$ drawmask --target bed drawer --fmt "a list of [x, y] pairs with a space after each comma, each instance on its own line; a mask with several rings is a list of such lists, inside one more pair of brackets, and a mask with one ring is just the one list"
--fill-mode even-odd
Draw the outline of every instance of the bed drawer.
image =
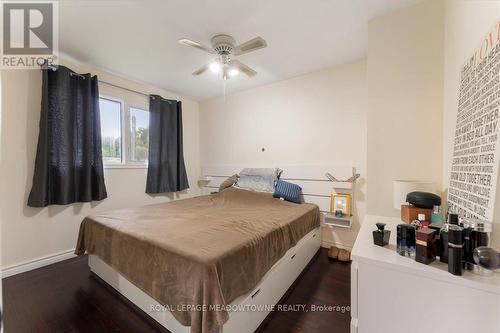
[[250, 333], [255, 331], [259, 325], [270, 312], [270, 306], [276, 304], [313, 257], [320, 247], [321, 240], [320, 227], [311, 232], [305, 237], [293, 248], [289, 250], [282, 260], [269, 271], [258, 286], [248, 294], [232, 303], [233, 304], [240, 304], [241, 308], [247, 306], [251, 311], [237, 312], [230, 313], [230, 318], [224, 327], [223, 333]]
[[295, 276], [294, 280], [301, 273], [304, 268], [309, 262], [320, 246], [321, 240], [321, 236], [319, 230], [317, 232], [313, 233], [308, 241], [304, 242], [296, 249], [289, 255], [288, 260], [288, 273], [293, 276]]

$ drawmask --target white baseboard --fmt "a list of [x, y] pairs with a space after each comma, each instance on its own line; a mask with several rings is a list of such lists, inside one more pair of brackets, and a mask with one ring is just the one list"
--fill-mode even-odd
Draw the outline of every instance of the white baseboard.
[[67, 250], [47, 256], [41, 257], [10, 266], [4, 267], [2, 269], [2, 278], [4, 278], [25, 272], [45, 266], [65, 260], [75, 257], [74, 249]]
[[342, 243], [325, 240], [322, 240], [322, 242], [321, 246], [324, 248], [330, 248], [331, 246], [335, 246], [339, 248], [345, 249], [351, 251], [352, 249], [352, 245], [350, 244], [344, 244]]

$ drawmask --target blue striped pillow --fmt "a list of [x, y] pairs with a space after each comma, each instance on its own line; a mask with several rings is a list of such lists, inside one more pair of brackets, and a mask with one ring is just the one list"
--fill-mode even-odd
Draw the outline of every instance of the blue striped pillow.
[[273, 192], [273, 197], [278, 198], [283, 198], [284, 200], [296, 203], [301, 203], [301, 201], [300, 194], [302, 189], [299, 185], [288, 182], [282, 180], [278, 180], [276, 184], [274, 194]]

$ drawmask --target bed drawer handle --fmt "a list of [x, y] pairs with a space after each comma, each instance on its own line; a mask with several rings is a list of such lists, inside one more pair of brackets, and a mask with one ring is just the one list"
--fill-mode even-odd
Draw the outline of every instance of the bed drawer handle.
[[295, 254], [293, 255], [292, 255], [291, 259], [295, 259], [293, 258], [297, 255]]
[[260, 293], [261, 289], [258, 289], [258, 290], [254, 292], [251, 296], [252, 299], [257, 295]]

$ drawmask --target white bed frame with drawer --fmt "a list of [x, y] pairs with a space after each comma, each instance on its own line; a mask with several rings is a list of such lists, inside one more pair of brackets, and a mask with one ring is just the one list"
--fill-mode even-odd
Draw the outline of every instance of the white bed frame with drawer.
[[[257, 286], [250, 292], [237, 298], [231, 305], [250, 309], [263, 305], [276, 305], [281, 298], [318, 251], [321, 246], [321, 227], [318, 227], [307, 234], [276, 263], [266, 274]], [[89, 262], [90, 270], [94, 273], [156, 321], [173, 333], [190, 333], [190, 327], [182, 326], [169, 311], [163, 310], [161, 305], [96, 256], [89, 254]], [[349, 178], [353, 173], [353, 168], [344, 166], [291, 166], [282, 168], [283, 172], [281, 178], [299, 184], [303, 190], [305, 202], [317, 204], [321, 211], [328, 211], [330, 203], [330, 195], [333, 185], [325, 176], [325, 172], [329, 172], [339, 179]], [[270, 312], [269, 308], [263, 309], [259, 311], [235, 311], [229, 313], [229, 319], [222, 329], [222, 333], [251, 333], [255, 331]], [[211, 166], [203, 169], [203, 175], [206, 179], [203, 185], [208, 193], [217, 191], [220, 183], [230, 176], [241, 171], [244, 167], [236, 166]]]

